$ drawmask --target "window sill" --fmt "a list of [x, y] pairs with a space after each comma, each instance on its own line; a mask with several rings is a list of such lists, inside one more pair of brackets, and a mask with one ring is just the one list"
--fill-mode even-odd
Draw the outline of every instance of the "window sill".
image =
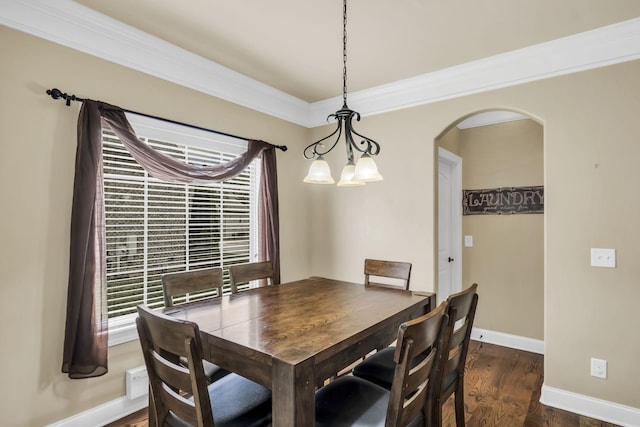
[[108, 346], [110, 347], [133, 341], [138, 339], [138, 335], [135, 322], [135, 315], [134, 315], [112, 321], [109, 321], [109, 331]]

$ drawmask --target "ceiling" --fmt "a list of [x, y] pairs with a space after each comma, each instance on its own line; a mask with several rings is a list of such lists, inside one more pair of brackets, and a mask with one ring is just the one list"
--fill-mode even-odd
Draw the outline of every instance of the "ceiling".
[[[180, 0], [14, 0], [0, 2], [0, 23], [7, 26], [267, 114], [308, 127], [323, 125], [328, 114], [341, 107], [342, 81], [342, 0]], [[348, 0], [348, 106], [366, 116], [556, 76], [640, 58], [640, 0]]]
[[[482, 0], [348, 0], [348, 90], [356, 91], [427, 73], [593, 29], [640, 16], [640, 2], [636, 0]], [[342, 90], [342, 0], [184, 0], [76, 0], [81, 4], [308, 102], [313, 102], [340, 95]]]

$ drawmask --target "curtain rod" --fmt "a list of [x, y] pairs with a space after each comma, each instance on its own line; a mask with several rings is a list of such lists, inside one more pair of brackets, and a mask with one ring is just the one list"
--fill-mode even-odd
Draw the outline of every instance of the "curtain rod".
[[[198, 126], [186, 123], [151, 115], [121, 108], [125, 112], [134, 114], [174, 124], [180, 125], [199, 130], [247, 141], [251, 139], [219, 131]], [[71, 101], [75, 101], [82, 102], [86, 100], [84, 98], [80, 98], [74, 95], [69, 95], [56, 88], [46, 90], [46, 93], [55, 100], [60, 99], [66, 99], [66, 106], [70, 106]], [[287, 151], [287, 145], [277, 145], [262, 141], [283, 151]]]

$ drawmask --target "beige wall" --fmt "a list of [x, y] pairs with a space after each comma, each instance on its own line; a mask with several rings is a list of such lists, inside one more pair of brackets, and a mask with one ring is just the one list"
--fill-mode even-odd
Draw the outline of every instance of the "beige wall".
[[45, 89], [57, 87], [64, 91], [105, 101], [130, 109], [290, 146], [286, 153], [278, 152], [278, 168], [284, 172], [279, 180], [283, 279], [289, 280], [306, 276], [309, 269], [307, 245], [307, 192], [301, 181], [305, 166], [301, 160], [300, 141], [306, 140], [306, 129], [145, 75], [0, 26], [2, 96], [0, 100], [0, 193], [3, 199], [0, 214], [0, 297], [1, 327], [0, 376], [12, 392], [3, 394], [0, 405], [3, 415], [2, 426], [42, 426], [124, 396], [124, 370], [143, 364], [138, 341], [112, 347], [109, 351], [109, 373], [102, 377], [88, 380], [70, 380], [60, 372], [66, 304], [70, 215], [75, 153], [75, 132], [79, 103], [73, 103], [70, 107], [45, 95]]
[[[633, 195], [640, 178], [639, 158], [640, 60], [624, 64], [365, 118], [356, 127], [382, 143], [382, 154], [377, 162], [386, 180], [363, 187], [339, 189], [333, 186], [303, 186], [300, 182], [309, 163], [301, 162], [302, 143], [327, 134], [327, 127], [309, 131], [124, 68], [0, 27], [2, 92], [0, 116], [0, 190], [3, 202], [0, 219], [0, 311], [2, 315], [2, 379], [14, 389], [2, 399], [5, 424], [16, 426], [41, 426], [123, 396], [125, 369], [142, 363], [136, 342], [110, 349], [111, 373], [93, 380], [70, 380], [59, 372], [64, 321], [70, 205], [78, 105], [69, 108], [44, 96], [43, 91], [53, 86], [149, 113], [289, 145], [292, 150], [279, 154], [283, 280], [315, 274], [361, 281], [364, 257], [401, 259], [413, 262], [412, 288], [432, 290], [435, 282], [435, 138], [460, 117], [486, 108], [519, 110], [539, 119], [544, 126], [545, 236], [545, 384], [640, 409], [640, 383], [628, 379], [640, 377], [640, 342], [633, 338], [633, 327], [639, 324], [640, 268], [635, 243], [640, 237], [637, 215], [640, 203]], [[614, 269], [597, 269], [589, 267], [589, 247], [616, 247], [619, 266]], [[589, 357], [609, 360], [609, 379], [601, 380], [589, 377]], [[343, 151], [337, 150], [328, 156], [336, 175], [344, 163]]]
[[[412, 288], [433, 290], [436, 276], [434, 177], [436, 159], [433, 141], [454, 122], [469, 114], [488, 109], [507, 109], [522, 112], [536, 118], [544, 127], [545, 242], [544, 305], [545, 385], [633, 407], [640, 408], [640, 383], [628, 379], [640, 377], [640, 340], [633, 339], [635, 328], [640, 322], [640, 310], [636, 309], [640, 297], [638, 251], [634, 243], [640, 236], [640, 225], [637, 218], [640, 202], [635, 196], [635, 184], [640, 181], [640, 169], [636, 165], [640, 156], [640, 121], [637, 117], [640, 106], [640, 60], [627, 63], [364, 118], [357, 125], [358, 130], [380, 142], [383, 148], [377, 163], [386, 180], [361, 187], [340, 189], [325, 187], [311, 188], [314, 224], [311, 273], [362, 281], [362, 261], [367, 257], [402, 259], [413, 262]], [[590, 247], [616, 248], [618, 265], [615, 269], [590, 268]], [[610, 363], [607, 381], [590, 377], [590, 357], [606, 359]], [[326, 157], [336, 172], [342, 166], [345, 156], [338, 150]], [[312, 130], [313, 137], [326, 136], [329, 127]], [[481, 293], [480, 306], [485, 303]]]
[[[477, 310], [475, 322], [476, 327], [540, 340], [544, 340], [544, 216], [537, 214], [525, 215], [471, 215], [462, 217], [462, 234], [473, 236], [474, 247], [463, 247], [462, 268], [462, 278], [463, 288], [474, 282], [479, 283], [482, 294], [482, 301]], [[461, 156], [463, 189], [479, 189], [521, 186], [543, 185], [543, 127], [532, 120], [520, 120], [502, 124], [459, 130], [455, 127], [439, 140], [439, 145]]]

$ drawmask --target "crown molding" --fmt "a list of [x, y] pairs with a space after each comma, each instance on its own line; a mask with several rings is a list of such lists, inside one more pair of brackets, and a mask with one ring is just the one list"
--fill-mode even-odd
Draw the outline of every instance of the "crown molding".
[[[306, 127], [313, 127], [326, 124], [326, 117], [342, 105], [342, 96], [311, 103], [306, 102], [134, 28], [70, 0], [13, 0], [0, 3], [0, 23], [7, 26], [68, 47], [225, 100]], [[640, 58], [640, 18], [630, 20], [563, 38], [360, 91], [349, 93], [349, 105], [363, 116], [373, 115], [454, 98], [633, 60]]]
[[[62, 45], [189, 88], [258, 111], [304, 126], [308, 124], [308, 103], [186, 50], [171, 44], [70, 0], [14, 0], [0, 3], [0, 23], [10, 27]], [[90, 96], [90, 94], [76, 94], [80, 96]]]
[[[387, 84], [348, 94], [350, 107], [365, 116], [372, 115], [474, 94], [619, 63], [639, 59], [640, 55], [640, 17], [627, 21], [540, 44], [448, 68]], [[312, 127], [325, 123], [326, 115], [342, 103], [342, 97], [336, 97], [311, 104]]]

